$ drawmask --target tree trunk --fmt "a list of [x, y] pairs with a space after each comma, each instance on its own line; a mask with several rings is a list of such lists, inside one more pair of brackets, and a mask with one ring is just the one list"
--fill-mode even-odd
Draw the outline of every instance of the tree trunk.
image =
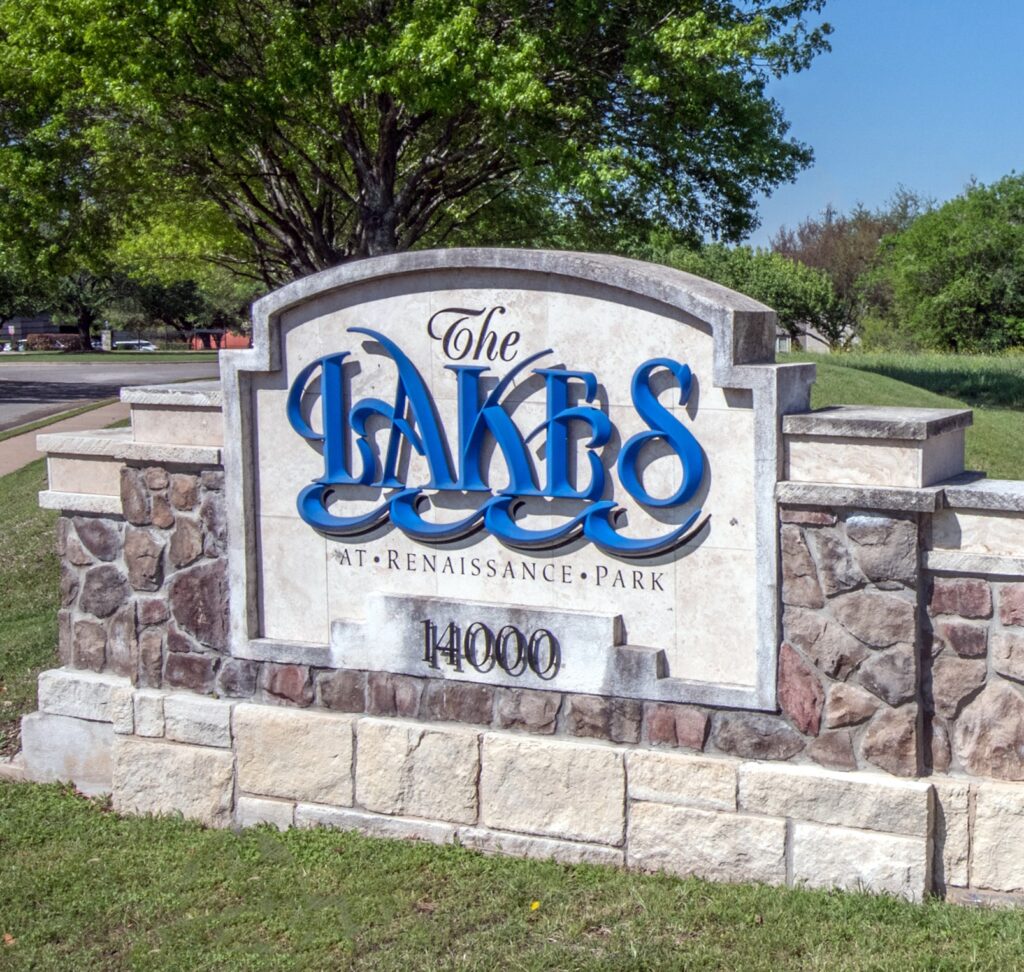
[[364, 210], [364, 235], [366, 256], [376, 256], [394, 253], [398, 250], [398, 242], [393, 209], [389, 208], [382, 212], [369, 210]]
[[83, 305], [78, 306], [76, 325], [84, 344], [84, 350], [90, 350], [91, 346], [91, 333], [96, 317], [95, 311], [91, 308]]

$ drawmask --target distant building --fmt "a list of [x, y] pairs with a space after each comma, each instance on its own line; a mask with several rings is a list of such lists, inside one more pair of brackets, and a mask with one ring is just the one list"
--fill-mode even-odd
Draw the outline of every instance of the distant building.
[[48, 313], [31, 316], [18, 316], [10, 319], [0, 327], [0, 333], [3, 341], [17, 342], [25, 339], [31, 334], [56, 334], [61, 333], [59, 326], [54, 323]]
[[775, 346], [777, 354], [800, 350], [818, 353], [829, 353], [831, 349], [828, 340], [813, 328], [801, 325], [795, 338], [787, 331], [781, 327], [777, 328]]
[[251, 337], [247, 334], [241, 334], [223, 329], [198, 329], [192, 332], [192, 336], [190, 340], [190, 346], [192, 350], [244, 349], [251, 347]]

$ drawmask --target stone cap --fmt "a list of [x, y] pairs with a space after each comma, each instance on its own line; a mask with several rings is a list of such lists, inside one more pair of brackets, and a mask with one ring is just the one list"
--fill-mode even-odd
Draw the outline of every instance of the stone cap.
[[979, 481], [955, 485], [947, 485], [944, 489], [946, 505], [952, 508], [1015, 512], [1024, 512], [1024, 481], [986, 479]]
[[216, 446], [168, 445], [133, 441], [131, 428], [116, 428], [82, 432], [41, 434], [36, 437], [37, 449], [49, 455], [72, 456], [78, 458], [106, 458], [119, 460], [192, 465], [219, 466], [222, 462], [221, 448]]
[[786, 415], [783, 419], [783, 432], [788, 435], [840, 436], [847, 438], [898, 439], [921, 441], [949, 432], [967, 428], [973, 424], [973, 412], [969, 409], [947, 409], [875, 406], [832, 406], [810, 412]]
[[898, 487], [875, 485], [852, 485], [825, 483], [782, 481], [776, 485], [776, 499], [780, 504], [797, 506], [806, 505], [813, 506], [921, 512], [934, 512], [941, 508], [944, 488], [940, 485], [923, 487]]
[[121, 401], [135, 405], [143, 405], [169, 407], [192, 407], [221, 408], [224, 403], [219, 380], [211, 379], [160, 385], [138, 386], [122, 388], [120, 395]]
[[968, 574], [982, 575], [987, 577], [1024, 578], [1024, 558], [993, 554], [985, 554], [946, 548], [937, 548], [923, 551], [924, 567], [930, 571], [961, 575]]
[[789, 506], [809, 505], [815, 506], [890, 510], [895, 511], [937, 512], [945, 507], [1013, 511], [1024, 511], [1024, 481], [987, 480], [982, 472], [969, 471], [926, 487], [897, 487], [877, 485], [853, 485], [790, 481], [784, 480], [777, 483], [775, 492], [778, 503]]
[[40, 508], [83, 514], [91, 514], [113, 516], [121, 516], [123, 512], [122, 504], [120, 496], [100, 494], [88, 494], [48, 490], [38, 492], [38, 499]]

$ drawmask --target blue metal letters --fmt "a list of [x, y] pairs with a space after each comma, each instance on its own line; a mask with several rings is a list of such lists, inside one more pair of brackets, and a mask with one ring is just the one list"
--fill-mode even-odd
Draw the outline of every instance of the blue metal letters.
[[[349, 351], [326, 355], [300, 370], [287, 397], [287, 420], [301, 437], [323, 445], [324, 474], [298, 493], [298, 513], [313, 528], [332, 537], [353, 538], [374, 530], [389, 521], [411, 538], [426, 543], [454, 542], [484, 528], [508, 546], [528, 550], [553, 549], [582, 537], [612, 555], [627, 558], [650, 557], [673, 550], [691, 538], [703, 525], [699, 508], [679, 526], [656, 538], [629, 538], [619, 530], [623, 509], [605, 498], [608, 473], [598, 453], [615, 432], [608, 414], [593, 404], [599, 387], [594, 373], [537, 367], [531, 370], [544, 381], [547, 417], [524, 437], [501, 401], [504, 395], [529, 366], [552, 353], [547, 349], [518, 362], [485, 393], [486, 366], [460, 363], [445, 366], [454, 373], [457, 394], [458, 440], [453, 462], [448, 439], [429, 388], [413, 363], [393, 340], [370, 328], [354, 327], [349, 330], [377, 341], [398, 371], [391, 403], [368, 397], [350, 405], [345, 369]], [[696, 495], [704, 476], [704, 454], [690, 430], [661, 403], [651, 387], [653, 373], [666, 369], [678, 384], [680, 405], [689, 399], [692, 377], [689, 366], [667, 358], [656, 358], [639, 365], [632, 378], [631, 395], [634, 408], [648, 428], [624, 442], [615, 465], [621, 486], [641, 505], [660, 509], [683, 506]], [[670, 497], [654, 497], [644, 486], [640, 463], [644, 445], [659, 440], [675, 454], [682, 471], [681, 484]], [[456, 522], [439, 523], [422, 517], [428, 490], [488, 494], [478, 507]], [[578, 511], [555, 528], [533, 529], [515, 517], [530, 497], [578, 501]], [[395, 490], [370, 511], [345, 517], [329, 510], [333, 499], [346, 485]], [[399, 472], [403, 441], [424, 460], [430, 476], [424, 484], [409, 487]], [[508, 485], [496, 493], [488, 484], [483, 452], [489, 440], [494, 441], [508, 474]], [[569, 431], [575, 424], [584, 426], [590, 435], [583, 448], [588, 463], [574, 486], [569, 468], [576, 449]], [[318, 374], [322, 432], [316, 432], [303, 413], [303, 396]], [[542, 434], [545, 448], [545, 482], [539, 483], [527, 444]], [[482, 312], [456, 310], [464, 315], [448, 327], [447, 339], [453, 343], [466, 316]], [[370, 423], [386, 437], [382, 456], [379, 460]], [[581, 383], [583, 404], [571, 405], [571, 383]], [[497, 350], [487, 358], [509, 360]], [[514, 345], [500, 346], [512, 355]], [[466, 338], [464, 359], [471, 348]]]

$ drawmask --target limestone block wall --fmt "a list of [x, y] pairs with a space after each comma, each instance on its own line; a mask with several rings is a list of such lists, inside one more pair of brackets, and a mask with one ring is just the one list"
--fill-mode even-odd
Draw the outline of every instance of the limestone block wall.
[[990, 901], [1024, 892], [1024, 796], [1020, 785], [986, 779], [933, 775], [912, 781], [877, 772], [827, 770], [819, 767], [681, 753], [400, 718], [383, 718], [218, 698], [185, 691], [132, 687], [129, 678], [66, 668], [41, 674], [38, 711], [23, 720], [23, 758], [30, 778], [44, 781], [72, 779], [87, 794], [112, 793], [117, 810], [135, 813], [179, 813], [208, 825], [335, 826], [378, 835], [460, 843], [489, 852], [593, 862], [707, 877], [817, 887], [857, 887], [915, 897], [932, 891], [962, 900]]
[[89, 746], [107, 755], [83, 769], [85, 786], [93, 792], [112, 791], [115, 810], [133, 813], [177, 813], [215, 827], [268, 822], [281, 828], [331, 826], [385, 836], [458, 843], [482, 851], [597, 863], [729, 881], [754, 881], [789, 886], [867, 888], [920, 900], [932, 887], [934, 792], [929, 783], [866, 773], [846, 773], [735, 759], [662, 752], [593, 741], [559, 739], [441, 723], [353, 715], [231, 701], [185, 692], [136, 688], [119, 676], [63, 669], [45, 673], [40, 682], [40, 711], [26, 720], [25, 745], [34, 765], [60, 769], [60, 755]]

